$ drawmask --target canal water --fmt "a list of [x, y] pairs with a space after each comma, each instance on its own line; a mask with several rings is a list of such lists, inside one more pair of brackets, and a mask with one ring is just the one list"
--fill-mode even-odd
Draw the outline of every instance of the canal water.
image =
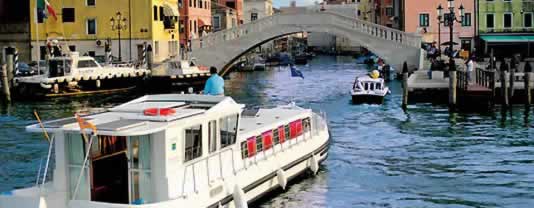
[[[410, 106], [406, 113], [400, 108], [401, 94], [400, 82], [389, 83], [392, 93], [387, 97], [384, 105], [351, 105], [349, 91], [355, 76], [367, 73], [367, 68], [355, 64], [353, 58], [320, 56], [311, 61], [309, 65], [301, 67], [305, 79], [291, 78], [287, 68], [274, 68], [265, 72], [234, 73], [226, 83], [226, 92], [239, 102], [252, 106], [272, 106], [292, 102], [327, 113], [332, 136], [332, 143], [328, 158], [317, 176], [305, 178], [290, 186], [288, 190], [258, 203], [258, 207], [515, 207], [534, 207], [534, 115], [526, 116], [522, 108], [515, 108], [510, 115], [503, 117], [500, 113], [478, 114], [450, 114], [445, 106], [422, 105]], [[24, 126], [34, 122], [32, 111], [36, 108], [44, 119], [49, 119], [70, 116], [76, 111], [95, 111], [128, 101], [138, 95], [120, 95], [19, 103], [12, 107], [1, 106], [0, 114], [0, 192], [32, 185], [35, 181], [36, 171], [42, 157], [46, 154], [47, 144], [41, 135], [25, 133]]]

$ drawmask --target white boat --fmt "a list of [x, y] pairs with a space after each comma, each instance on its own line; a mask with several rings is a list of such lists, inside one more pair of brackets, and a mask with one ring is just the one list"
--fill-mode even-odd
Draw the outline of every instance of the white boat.
[[[217, 96], [165, 94], [145, 96], [102, 112], [90, 115], [60, 119], [42, 123], [51, 137], [48, 159], [39, 174], [37, 186], [0, 193], [0, 207], [33, 208], [116, 208], [236, 207], [243, 208], [249, 203], [280, 187], [285, 189], [291, 179], [306, 172], [317, 173], [321, 162], [328, 157], [329, 135], [326, 119], [310, 110], [291, 105], [268, 109], [244, 110], [245, 106], [237, 103], [229, 97]], [[26, 127], [29, 132], [42, 133], [41, 125], [36, 124]], [[49, 167], [49, 160], [55, 160], [55, 167]], [[48, 174], [52, 174], [52, 180], [44, 181]]]
[[[364, 103], [371, 104], [382, 104], [386, 95], [390, 92], [388, 87], [386, 86], [383, 78], [378, 77], [378, 75], [372, 76], [363, 76], [356, 79], [353, 85], [351, 92], [352, 98], [352, 102], [355, 104], [360, 104]], [[376, 70], [372, 73], [378, 73]]]
[[135, 68], [131, 66], [102, 66], [89, 56], [79, 56], [78, 52], [70, 52], [68, 56], [53, 57], [49, 59], [46, 73], [38, 75], [14, 78], [15, 87], [19, 95], [24, 96], [39, 96], [68, 94], [73, 92], [88, 91], [106, 91], [116, 89], [122, 89], [132, 87], [138, 84], [134, 81], [139, 81], [149, 74], [150, 70], [139, 68]]

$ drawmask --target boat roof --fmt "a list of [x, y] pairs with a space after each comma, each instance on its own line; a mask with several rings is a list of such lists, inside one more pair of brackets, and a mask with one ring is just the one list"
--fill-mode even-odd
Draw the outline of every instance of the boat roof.
[[379, 83], [383, 82], [383, 78], [378, 78], [374, 79], [368, 76], [361, 76], [363, 77], [359, 77], [355, 80], [361, 82], [381, 82]]
[[[163, 95], [148, 95], [109, 109], [103, 112], [89, 115], [82, 116], [82, 118], [96, 126], [99, 135], [122, 136], [127, 136], [146, 135], [158, 132], [165, 129], [170, 125], [174, 125], [180, 122], [185, 122], [189, 118], [200, 116], [211, 113], [216, 113], [221, 115], [234, 114], [241, 112], [244, 106], [235, 102], [231, 97], [184, 94], [165, 94]], [[80, 132], [79, 125], [74, 117], [60, 119], [49, 121], [43, 123], [47, 131], [53, 132], [62, 131], [67, 131]], [[170, 108], [174, 110], [174, 114], [167, 116], [148, 116], [144, 114], [144, 110], [152, 108]], [[42, 130], [38, 123], [27, 127], [26, 129], [31, 132], [41, 132]]]
[[265, 109], [245, 110], [242, 114], [239, 128], [239, 132], [241, 136], [247, 138], [258, 135], [262, 133], [273, 129], [279, 126], [284, 125], [291, 121], [301, 118], [306, 111], [311, 113], [311, 109], [304, 109], [294, 105], [288, 105], [286, 106], [280, 106], [275, 108], [269, 109]]

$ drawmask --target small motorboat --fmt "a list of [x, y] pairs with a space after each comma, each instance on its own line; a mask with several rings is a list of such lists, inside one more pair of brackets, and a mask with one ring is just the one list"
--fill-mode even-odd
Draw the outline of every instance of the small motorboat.
[[361, 104], [365, 103], [370, 104], [382, 104], [386, 95], [390, 92], [388, 87], [386, 86], [383, 78], [380, 78], [380, 74], [377, 70], [373, 70], [369, 75], [361, 77], [356, 78], [355, 82], [351, 91], [352, 99], [353, 104]]

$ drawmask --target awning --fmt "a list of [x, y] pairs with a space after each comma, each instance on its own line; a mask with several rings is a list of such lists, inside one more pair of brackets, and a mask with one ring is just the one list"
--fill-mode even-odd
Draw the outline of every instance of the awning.
[[534, 35], [519, 35], [515, 36], [509, 35], [484, 35], [480, 37], [485, 41], [489, 43], [506, 42], [510, 43], [513, 42], [534, 42]]
[[163, 12], [165, 16], [179, 16], [179, 12], [177, 6], [178, 5], [174, 5], [174, 6], [170, 4], [166, 3], [163, 6]]

